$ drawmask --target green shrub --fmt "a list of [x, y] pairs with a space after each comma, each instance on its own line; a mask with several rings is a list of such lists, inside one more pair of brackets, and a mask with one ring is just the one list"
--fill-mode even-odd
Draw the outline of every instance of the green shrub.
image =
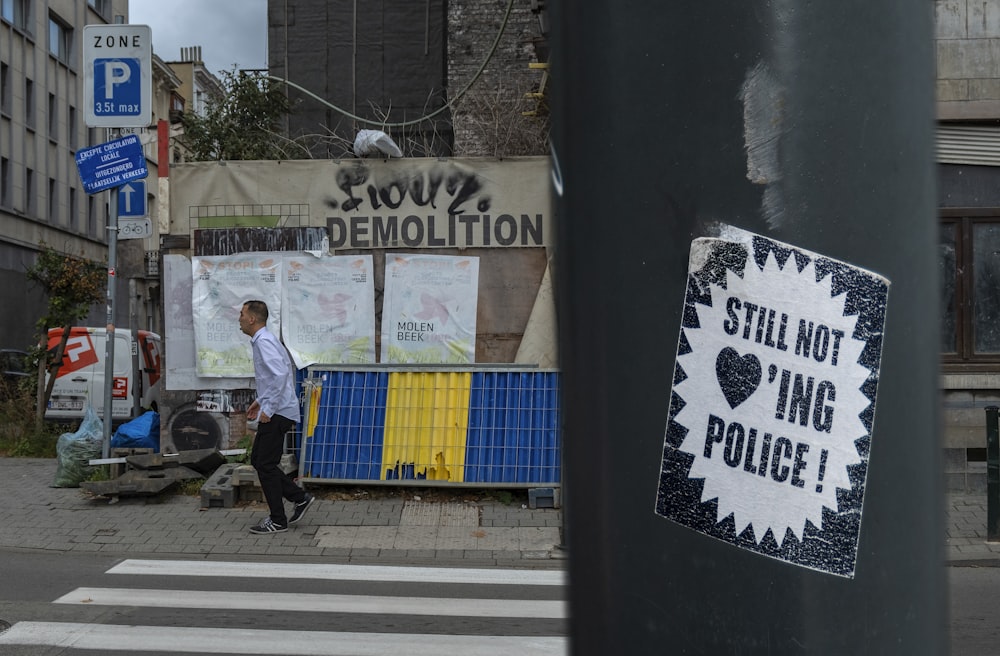
[[56, 458], [56, 443], [61, 433], [74, 431], [75, 427], [69, 424], [48, 422], [38, 423], [35, 411], [34, 393], [27, 389], [8, 389], [9, 394], [0, 401], [0, 455], [11, 457], [33, 457]]
[[238, 449], [245, 449], [247, 453], [240, 455], [233, 455], [227, 456], [227, 462], [234, 464], [250, 464], [251, 460], [251, 454], [254, 437], [253, 435], [246, 435], [239, 440], [235, 446]]
[[111, 465], [95, 465], [86, 480], [88, 481], [97, 482], [108, 481], [112, 480], [111, 473]]
[[186, 496], [200, 496], [200, 492], [206, 481], [204, 478], [198, 478], [181, 481], [178, 486], [177, 493]]

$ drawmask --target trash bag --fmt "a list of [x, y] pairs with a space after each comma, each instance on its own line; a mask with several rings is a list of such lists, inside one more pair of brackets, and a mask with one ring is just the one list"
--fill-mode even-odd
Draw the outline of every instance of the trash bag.
[[357, 157], [385, 155], [392, 157], [402, 157], [402, 152], [389, 135], [382, 131], [376, 130], [360, 130], [357, 135], [354, 144], [354, 152]]
[[154, 411], [147, 411], [142, 415], [120, 426], [115, 432], [111, 440], [110, 448], [152, 448], [154, 453], [159, 452], [160, 440], [160, 422], [158, 413]]
[[103, 422], [98, 416], [92, 405], [88, 404], [85, 410], [84, 417], [78, 430], [74, 433], [64, 433], [58, 438], [56, 446], [57, 462], [56, 475], [51, 487], [79, 487], [81, 482], [87, 479], [95, 468], [88, 463], [92, 459], [100, 458], [102, 454], [103, 432]]

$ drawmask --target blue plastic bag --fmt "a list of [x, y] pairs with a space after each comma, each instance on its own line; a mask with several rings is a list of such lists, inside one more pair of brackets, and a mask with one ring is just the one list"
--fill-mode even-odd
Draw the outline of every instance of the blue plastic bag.
[[158, 412], [148, 411], [142, 415], [121, 425], [115, 432], [111, 441], [111, 448], [151, 448], [155, 454], [160, 451], [160, 421]]

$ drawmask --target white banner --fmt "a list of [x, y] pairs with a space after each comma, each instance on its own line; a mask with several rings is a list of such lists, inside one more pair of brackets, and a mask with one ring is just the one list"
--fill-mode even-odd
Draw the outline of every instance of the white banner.
[[432, 363], [463, 364], [475, 362], [476, 328], [478, 293], [479, 257], [470, 257], [388, 253], [386, 258], [381, 340], [381, 363]]
[[193, 283], [192, 290], [192, 307], [195, 338], [197, 375], [207, 377], [253, 377], [254, 373], [250, 339], [239, 329], [239, 314], [243, 304], [249, 300], [263, 300], [269, 308], [268, 330], [280, 336], [281, 284], [279, 273], [282, 255], [271, 252], [260, 253], [244, 253], [236, 255], [196, 257], [192, 258]]
[[196, 372], [196, 356], [192, 304], [192, 265], [190, 259], [182, 255], [164, 254], [162, 273], [164, 289], [164, 315], [165, 337], [170, 346], [170, 354], [165, 359], [165, 390], [243, 389], [252, 387], [252, 380], [247, 378], [200, 378]]
[[525, 157], [500, 160], [484, 158], [439, 159], [435, 158], [263, 161], [195, 162], [171, 165], [171, 234], [190, 234], [197, 229], [237, 226], [325, 227], [329, 232], [331, 250], [418, 248], [508, 248], [547, 247], [554, 242], [549, 157]]
[[298, 368], [302, 369], [312, 364], [371, 364], [375, 362], [375, 300], [372, 255], [352, 255], [320, 258], [311, 256], [284, 257], [282, 267], [282, 337]]

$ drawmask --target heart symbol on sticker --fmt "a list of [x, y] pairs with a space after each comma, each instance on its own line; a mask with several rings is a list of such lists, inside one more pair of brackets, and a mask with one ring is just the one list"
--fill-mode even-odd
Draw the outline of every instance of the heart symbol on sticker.
[[749, 398], [757, 389], [761, 381], [762, 369], [759, 359], [753, 353], [742, 356], [733, 348], [727, 347], [720, 351], [716, 361], [716, 374], [721, 389], [730, 407], [734, 409]]

